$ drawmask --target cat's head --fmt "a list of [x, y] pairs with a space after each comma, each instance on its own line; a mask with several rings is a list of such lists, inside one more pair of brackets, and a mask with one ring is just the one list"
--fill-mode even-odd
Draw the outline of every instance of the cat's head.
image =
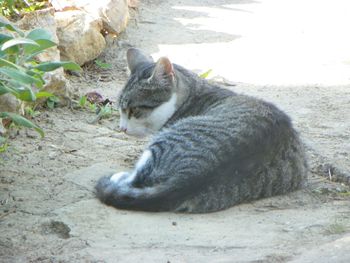
[[141, 137], [159, 130], [176, 111], [177, 96], [175, 92], [175, 75], [173, 66], [169, 59], [165, 57], [160, 58], [155, 64], [151, 58], [135, 48], [132, 48], [127, 51], [127, 61], [131, 74], [119, 97], [120, 125], [120, 129], [128, 134]]

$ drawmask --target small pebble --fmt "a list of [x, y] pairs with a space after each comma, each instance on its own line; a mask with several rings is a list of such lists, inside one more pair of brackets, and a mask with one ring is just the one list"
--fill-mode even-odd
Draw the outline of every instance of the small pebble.
[[54, 160], [56, 158], [57, 154], [56, 152], [50, 152], [48, 155], [48, 156], [50, 160]]

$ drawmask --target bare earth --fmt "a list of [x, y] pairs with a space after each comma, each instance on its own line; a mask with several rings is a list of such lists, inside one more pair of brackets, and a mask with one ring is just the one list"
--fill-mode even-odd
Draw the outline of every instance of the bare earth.
[[71, 84], [81, 94], [91, 91], [97, 91], [114, 102], [127, 77], [125, 51], [129, 45], [142, 48], [156, 57], [167, 55], [173, 61], [198, 72], [213, 69], [211, 77], [233, 90], [262, 98], [275, 103], [291, 116], [308, 149], [310, 167], [309, 184], [306, 189], [293, 193], [237, 206], [222, 212], [198, 215], [132, 212], [114, 209], [97, 202], [92, 189], [98, 177], [116, 170], [130, 169], [147, 141], [129, 137], [119, 132], [117, 113], [94, 124], [88, 123], [97, 115], [86, 109], [57, 108], [43, 111], [36, 121], [46, 131], [46, 137], [41, 139], [32, 131], [21, 130], [12, 141], [8, 151], [0, 156], [0, 262], [245, 262], [350, 262], [350, 156], [350, 40], [346, 38], [350, 18], [345, 13], [347, 1], [281, 1], [197, 0], [159, 1], [143, 1], [125, 33], [116, 40], [110, 40], [109, 47], [100, 59], [112, 65], [112, 69], [101, 69], [93, 64], [87, 65], [81, 77], [69, 76]]

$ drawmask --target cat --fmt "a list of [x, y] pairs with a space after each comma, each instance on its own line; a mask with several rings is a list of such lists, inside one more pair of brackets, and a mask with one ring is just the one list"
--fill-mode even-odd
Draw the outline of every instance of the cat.
[[219, 211], [241, 203], [261, 198], [284, 194], [304, 186], [307, 178], [307, 163], [304, 148], [287, 115], [272, 104], [249, 96], [239, 94], [211, 83], [180, 66], [172, 63], [165, 57], [160, 58], [156, 63], [139, 49], [132, 48], [127, 51], [127, 61], [131, 74], [119, 97], [120, 129], [128, 134], [137, 136], [154, 135], [132, 171], [118, 173], [100, 178], [96, 186], [96, 195], [103, 203], [122, 209], [149, 211], [166, 211], [196, 213], [202, 213]]

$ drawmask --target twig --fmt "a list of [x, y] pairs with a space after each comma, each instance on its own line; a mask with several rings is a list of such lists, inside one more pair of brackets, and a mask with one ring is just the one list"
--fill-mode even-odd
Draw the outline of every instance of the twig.
[[12, 210], [8, 210], [10, 211], [3, 213], [5, 214], [0, 215], [0, 219], [1, 219], [9, 215], [10, 214], [15, 212], [17, 210], [13, 209]]
[[332, 169], [328, 168], [328, 172], [329, 180], [332, 181], [332, 175], [331, 170]]

